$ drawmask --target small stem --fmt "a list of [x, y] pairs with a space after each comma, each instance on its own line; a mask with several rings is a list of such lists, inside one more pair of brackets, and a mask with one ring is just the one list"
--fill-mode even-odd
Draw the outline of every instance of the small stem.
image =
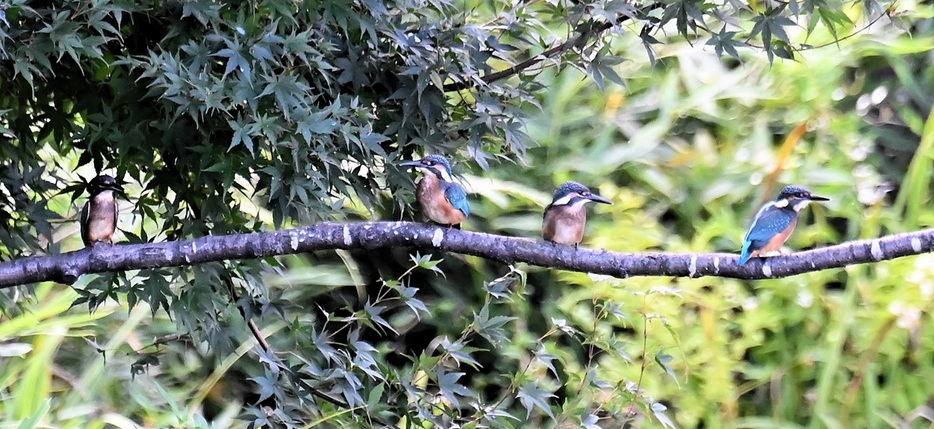
[[631, 418], [634, 414], [635, 401], [638, 396], [641, 389], [641, 385], [645, 371], [647, 367], [647, 327], [649, 320], [645, 312], [646, 300], [646, 296], [643, 296], [643, 328], [642, 337], [643, 341], [642, 346], [642, 363], [637, 384], [631, 400], [627, 414], [627, 419]]

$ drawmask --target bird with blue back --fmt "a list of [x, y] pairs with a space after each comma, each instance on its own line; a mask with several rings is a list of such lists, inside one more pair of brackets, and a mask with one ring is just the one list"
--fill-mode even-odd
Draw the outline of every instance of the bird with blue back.
[[418, 183], [416, 197], [425, 216], [432, 221], [439, 224], [450, 226], [460, 229], [460, 224], [470, 215], [470, 209], [466, 189], [454, 180], [450, 164], [446, 158], [440, 155], [434, 154], [425, 156], [421, 160], [402, 162], [401, 166], [413, 167], [423, 172], [423, 176]]
[[782, 246], [792, 233], [797, 223], [798, 215], [811, 201], [828, 201], [830, 198], [814, 195], [809, 189], [799, 186], [790, 185], [783, 188], [776, 199], [765, 204], [758, 212], [754, 218], [745, 236], [740, 258], [738, 264], [743, 265], [753, 257], [764, 257], [781, 251]]
[[555, 191], [552, 202], [546, 207], [543, 216], [542, 236], [547, 241], [560, 244], [571, 245], [577, 248], [582, 240], [586, 222], [586, 203], [593, 202], [608, 204], [613, 204], [610, 200], [593, 193], [588, 187], [576, 182], [566, 182], [559, 186]]
[[90, 197], [81, 212], [79, 221], [82, 240], [86, 247], [92, 247], [100, 243], [112, 244], [112, 238], [116, 229], [118, 213], [115, 193], [124, 193], [123, 187], [111, 176], [105, 174], [98, 176], [91, 180], [87, 187]]

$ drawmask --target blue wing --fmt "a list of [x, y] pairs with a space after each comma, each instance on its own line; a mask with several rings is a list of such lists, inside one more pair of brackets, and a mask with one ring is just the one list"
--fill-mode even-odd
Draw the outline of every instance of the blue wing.
[[766, 246], [771, 238], [783, 231], [795, 220], [796, 213], [790, 210], [785, 210], [775, 207], [772, 202], [762, 207], [757, 214], [744, 239], [739, 265], [744, 265], [750, 258], [751, 253]]
[[463, 212], [465, 216], [469, 216], [470, 210], [466, 192], [462, 186], [456, 183], [447, 183], [444, 191], [446, 199], [457, 209]]

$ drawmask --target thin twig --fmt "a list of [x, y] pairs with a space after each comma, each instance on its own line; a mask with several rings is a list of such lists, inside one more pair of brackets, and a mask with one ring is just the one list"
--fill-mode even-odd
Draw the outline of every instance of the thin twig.
[[[488, 74], [481, 78], [482, 82], [487, 84], [516, 75], [527, 69], [575, 46], [580, 46], [584, 44], [591, 38], [615, 26], [632, 19], [631, 17], [622, 14], [614, 21], [603, 22], [588, 30], [581, 32], [577, 37], [569, 38], [564, 42], [551, 47], [542, 52], [503, 70]], [[477, 86], [472, 83], [464, 81], [445, 84], [442, 91], [447, 92], [457, 91]], [[655, 2], [638, 11], [643, 17], [653, 10], [665, 6], [660, 2]]]
[[865, 31], [884, 17], [889, 16], [897, 3], [897, 0], [885, 10], [858, 30], [856, 30], [849, 34], [840, 38], [836, 38], [834, 41], [825, 43], [820, 45], [809, 46], [805, 45], [799, 45], [798, 51], [811, 50], [822, 48], [833, 45], [853, 37]]
[[649, 318], [645, 312], [646, 308], [645, 297], [643, 297], [643, 324], [642, 362], [638, 381], [635, 387], [631, 401], [626, 416], [627, 419], [632, 419], [634, 415], [634, 410], [636, 398], [639, 396], [639, 393], [647, 365], [647, 327], [649, 322]]
[[264, 352], [275, 358], [278, 365], [282, 366], [282, 362], [278, 360], [278, 356], [274, 354], [268, 342], [263, 335], [253, 319], [249, 317], [244, 306], [239, 305], [239, 297], [237, 293], [231, 277], [228, 275], [224, 275], [224, 280], [231, 298], [232, 304], [236, 307], [247, 324], [253, 336]]

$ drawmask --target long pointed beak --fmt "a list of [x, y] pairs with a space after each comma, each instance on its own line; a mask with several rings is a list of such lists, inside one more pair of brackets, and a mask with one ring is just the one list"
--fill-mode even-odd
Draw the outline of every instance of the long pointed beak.
[[595, 194], [590, 194], [592, 195], [585, 197], [592, 201], [600, 203], [612, 205], [611, 201], [605, 198]]
[[408, 161], [397, 164], [400, 166], [407, 167], [418, 167], [422, 165], [420, 161]]
[[826, 197], [811, 195], [809, 198], [810, 200], [815, 201], [829, 201], [830, 199]]
[[115, 184], [107, 187], [107, 189], [123, 194], [125, 194], [125, 191], [122, 185], [118, 183]]

